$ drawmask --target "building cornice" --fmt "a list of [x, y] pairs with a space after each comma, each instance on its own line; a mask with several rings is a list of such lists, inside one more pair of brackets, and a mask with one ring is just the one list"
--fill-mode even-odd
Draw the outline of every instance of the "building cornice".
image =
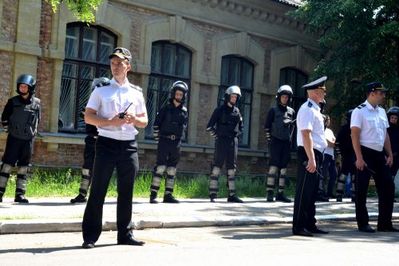
[[290, 45], [300, 45], [307, 48], [314, 49], [318, 49], [317, 43], [315, 37], [304, 33], [305, 25], [286, 14], [288, 11], [295, 10], [295, 7], [272, 0], [167, 0], [154, 0], [150, 1], [146, 0], [108, 0], [112, 2], [135, 6], [141, 8], [145, 8], [166, 14], [179, 16], [196, 21], [232, 30], [246, 32], [252, 35], [283, 42]]
[[[257, 3], [261, 1], [248, 0], [246, 1], [229, 0], [185, 0], [187, 1], [200, 4], [203, 6], [208, 6], [214, 8], [240, 16], [248, 18], [255, 20], [272, 23], [278, 25], [287, 26], [303, 32], [305, 25], [285, 14], [289, 11], [296, 9], [294, 8], [287, 7], [287, 5], [294, 7], [294, 4], [290, 4], [283, 1], [268, 1], [262, 0], [261, 4]], [[285, 6], [279, 6], [284, 2]]]

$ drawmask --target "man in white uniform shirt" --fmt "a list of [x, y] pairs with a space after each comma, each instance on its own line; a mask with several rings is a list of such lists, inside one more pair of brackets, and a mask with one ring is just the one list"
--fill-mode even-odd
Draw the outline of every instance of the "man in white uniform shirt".
[[385, 110], [378, 105], [384, 102], [386, 90], [380, 82], [367, 83], [367, 100], [356, 108], [354, 110], [351, 117], [351, 132], [352, 142], [356, 157], [355, 163], [357, 170], [355, 187], [356, 191], [355, 203], [356, 209], [356, 218], [358, 226], [358, 230], [362, 232], [373, 233], [376, 231], [369, 225], [369, 218], [366, 204], [367, 194], [370, 177], [373, 176], [376, 185], [379, 203], [379, 210], [377, 230], [387, 232], [398, 232], [399, 230], [393, 227], [392, 222], [392, 217], [394, 197], [394, 185], [389, 168], [392, 166], [393, 158], [389, 136], [386, 131], [389, 125]]
[[318, 103], [323, 102], [326, 92], [325, 84], [327, 77], [325, 76], [301, 87], [307, 90], [308, 100], [300, 107], [297, 117], [297, 134], [298, 156], [298, 167], [293, 219], [293, 226], [292, 231], [294, 235], [309, 236], [313, 236], [313, 234], [325, 234], [329, 232], [317, 229], [315, 216], [316, 210], [315, 202], [317, 197], [320, 172], [323, 156], [323, 150], [327, 147], [327, 143], [324, 132], [324, 121]]
[[93, 248], [102, 231], [102, 214], [105, 197], [114, 168], [117, 170], [117, 226], [118, 232], [117, 243], [124, 245], [141, 245], [145, 243], [134, 238], [131, 223], [134, 180], [139, 167], [137, 149], [136, 136], [138, 132], [136, 127], [143, 128], [147, 125], [148, 121], [145, 103], [141, 88], [130, 83], [127, 78], [127, 74], [130, 70], [131, 53], [127, 48], [117, 47], [109, 57], [113, 78], [108, 86], [98, 87], [92, 93], [87, 104], [85, 114], [85, 122], [97, 126], [99, 135], [96, 142], [92, 184], [82, 223], [82, 229], [84, 242], [82, 248]]

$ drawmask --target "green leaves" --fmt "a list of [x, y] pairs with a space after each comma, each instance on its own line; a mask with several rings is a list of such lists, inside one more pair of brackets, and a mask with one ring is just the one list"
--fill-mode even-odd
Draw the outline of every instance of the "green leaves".
[[54, 14], [58, 9], [60, 4], [64, 2], [68, 8], [78, 20], [85, 22], [94, 22], [95, 20], [95, 12], [100, 4], [101, 4], [103, 0], [46, 0], [52, 7]]
[[333, 80], [335, 84], [333, 89], [329, 90], [338, 103], [334, 111], [340, 112], [356, 105], [365, 98], [364, 84], [376, 80], [381, 81], [390, 91], [390, 98], [398, 104], [399, 86], [399, 4], [393, 0], [339, 0], [335, 1], [317, 0], [307, 0], [304, 5], [294, 12], [293, 16], [305, 23], [308, 31], [318, 36], [318, 41], [320, 46], [319, 63], [316, 67], [315, 72], [316, 77], [326, 73]]

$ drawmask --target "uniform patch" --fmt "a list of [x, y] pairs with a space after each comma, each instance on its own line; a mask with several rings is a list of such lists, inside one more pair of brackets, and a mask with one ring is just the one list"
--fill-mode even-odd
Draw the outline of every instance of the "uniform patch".
[[312, 107], [314, 105], [310, 102], [309, 101], [307, 106], [309, 107]]
[[357, 108], [357, 109], [361, 109], [367, 105], [363, 103], [364, 104], [359, 105]]

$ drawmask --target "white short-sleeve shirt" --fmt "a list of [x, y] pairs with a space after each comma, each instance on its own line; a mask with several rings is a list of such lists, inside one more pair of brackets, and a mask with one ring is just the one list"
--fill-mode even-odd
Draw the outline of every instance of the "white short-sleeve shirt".
[[298, 112], [296, 124], [297, 124], [297, 146], [303, 146], [303, 140], [301, 130], [311, 130], [311, 135], [313, 142], [313, 148], [323, 153], [323, 152], [327, 146], [327, 143], [324, 131], [324, 123], [322, 115], [320, 111], [319, 105], [309, 98], [300, 108]]
[[[335, 143], [336, 139], [333, 132], [330, 128], [326, 128], [325, 130], [325, 134], [326, 140], [327, 140], [332, 143]], [[324, 151], [324, 154], [328, 154], [332, 156], [333, 160], [335, 158], [334, 155], [334, 148], [332, 147], [327, 146]]]
[[[120, 85], [112, 78], [110, 85], [96, 88], [92, 93], [86, 107], [97, 111], [97, 115], [102, 118], [109, 119], [122, 112], [126, 111], [126, 108], [131, 104], [127, 112], [132, 113], [136, 115], [140, 114], [147, 113], [144, 99], [142, 91], [140, 87], [130, 84], [126, 78], [124, 85]], [[98, 127], [99, 135], [110, 138], [120, 140], [134, 140], [136, 135], [138, 134], [138, 130], [131, 124], [125, 124], [119, 127], [115, 126], [110, 126]]]
[[375, 109], [367, 100], [352, 111], [350, 128], [355, 127], [360, 128], [360, 145], [364, 146], [371, 149], [378, 151], [382, 151], [383, 149], [388, 127], [389, 127], [389, 124], [386, 113], [384, 109], [378, 106]]

